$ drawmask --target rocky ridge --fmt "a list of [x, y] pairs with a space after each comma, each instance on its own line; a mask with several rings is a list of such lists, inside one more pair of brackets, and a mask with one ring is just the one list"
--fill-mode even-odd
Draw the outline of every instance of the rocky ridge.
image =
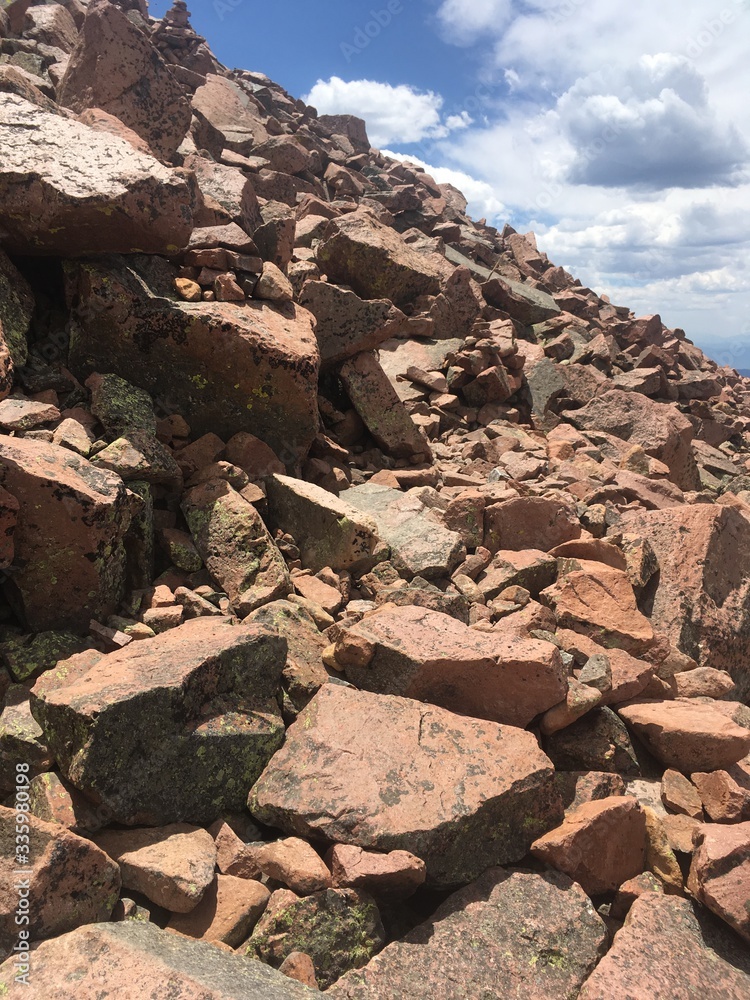
[[[678, 330], [610, 303], [548, 260], [531, 235], [470, 220], [461, 192], [371, 148], [362, 119], [320, 115], [260, 73], [222, 67], [178, 0], [162, 20], [150, 18], [145, 0], [14, 0], [0, 9], [0, 773], [0, 994], [90, 1000], [108, 994], [210, 998], [412, 998], [668, 996], [745, 997], [750, 991], [750, 583], [750, 381], [710, 360]], [[19, 867], [24, 866], [27, 959], [18, 945]]]

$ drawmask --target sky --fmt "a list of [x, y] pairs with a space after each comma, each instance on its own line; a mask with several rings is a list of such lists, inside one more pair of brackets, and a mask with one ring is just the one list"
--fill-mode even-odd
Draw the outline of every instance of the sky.
[[[481, 0], [189, 0], [193, 24], [225, 65], [261, 71], [323, 113], [354, 113], [366, 119], [372, 145], [425, 166], [439, 182], [452, 181], [469, 199], [469, 213], [500, 227], [507, 221], [520, 232], [535, 231], [540, 249], [588, 286], [642, 315], [658, 311], [668, 326], [679, 327], [719, 363], [750, 370], [750, 0]], [[151, 15], [161, 16], [170, 3], [151, 0]]]

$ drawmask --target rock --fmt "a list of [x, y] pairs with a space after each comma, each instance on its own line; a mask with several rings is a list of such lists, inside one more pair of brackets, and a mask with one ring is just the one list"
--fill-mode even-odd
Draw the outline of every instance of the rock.
[[325, 990], [345, 973], [363, 966], [384, 944], [384, 933], [376, 903], [366, 894], [352, 889], [329, 889], [298, 900], [292, 895], [289, 903], [273, 908], [273, 901], [251, 935], [244, 954], [275, 966], [279, 965], [292, 953], [302, 951], [311, 958], [320, 987]]
[[632, 445], [641, 445], [648, 455], [658, 459], [670, 468], [670, 480], [683, 490], [700, 489], [700, 479], [691, 447], [694, 429], [690, 421], [672, 405], [655, 402], [640, 394], [613, 389], [591, 399], [582, 409], [567, 413], [567, 419], [578, 429], [605, 432], [628, 441]]
[[227, 461], [240, 468], [253, 480], [263, 479], [275, 473], [284, 474], [285, 468], [268, 445], [250, 433], [244, 432], [239, 432], [229, 439], [226, 444], [225, 455]]
[[[750, 639], [746, 638], [747, 608], [750, 597], [750, 585], [742, 568], [750, 555], [750, 525], [740, 512], [731, 507], [699, 504], [692, 506], [659, 511], [635, 511], [624, 514], [622, 529], [645, 537], [654, 549], [661, 571], [649, 587], [648, 603], [649, 613], [660, 629], [680, 651], [695, 659], [702, 666], [729, 671], [738, 686], [738, 696], [741, 700], [750, 696], [750, 673], [746, 667], [750, 656]], [[680, 537], [680, 559], [674, 559], [674, 539]]]
[[18, 398], [8, 398], [0, 402], [0, 430], [8, 432], [32, 430], [60, 420], [60, 412], [55, 405]]
[[19, 503], [22, 512], [13, 534], [14, 552], [13, 588], [8, 593], [32, 630], [69, 629], [85, 633], [92, 618], [105, 619], [114, 612], [122, 596], [125, 580], [125, 553], [123, 542], [134, 505], [118, 475], [99, 470], [73, 452], [45, 442], [0, 435], [0, 481]]
[[252, 856], [261, 872], [270, 878], [282, 883], [298, 895], [308, 895], [331, 887], [331, 873], [317, 852], [306, 841], [296, 837], [291, 837], [255, 847], [252, 851]]
[[559, 770], [566, 771], [592, 770], [625, 775], [640, 775], [640, 767], [626, 728], [622, 721], [609, 708], [597, 708], [563, 730], [546, 737], [543, 742], [545, 751]]
[[353, 405], [379, 447], [394, 457], [431, 459], [431, 447], [410, 416], [380, 364], [376, 352], [363, 352], [344, 362], [339, 371], [340, 377]]
[[[48, 823], [28, 814], [20, 825], [29, 827], [27, 831], [17, 830], [16, 811], [0, 806], [0, 935], [0, 954], [7, 956], [19, 939], [19, 928], [28, 931], [28, 940], [35, 941], [59, 935], [85, 924], [108, 920], [119, 895], [120, 875], [117, 865], [99, 848], [55, 823]], [[28, 909], [20, 907], [20, 889], [27, 890]], [[28, 914], [28, 922], [16, 922], [16, 911]], [[0, 985], [3, 981], [4, 968], [0, 968]]]
[[740, 727], [709, 705], [688, 700], [666, 701], [645, 699], [618, 707], [618, 713], [644, 742], [652, 753], [664, 764], [682, 772], [707, 771], [719, 770], [736, 763], [750, 752], [750, 730]]
[[286, 976], [303, 984], [314, 990], [318, 990], [318, 986], [314, 964], [310, 956], [302, 952], [290, 952], [279, 967], [279, 972]]
[[189, 421], [195, 436], [211, 431], [226, 440], [239, 431], [249, 431], [262, 439], [289, 464], [306, 453], [317, 432], [317, 372], [319, 361], [311, 315], [291, 303], [281, 311], [263, 303], [181, 302], [172, 288], [173, 270], [160, 258], [132, 257], [71, 266], [68, 273], [68, 295], [79, 300], [72, 319], [71, 366], [83, 376], [94, 370], [115, 372], [178, 408]]
[[545, 552], [567, 541], [581, 537], [581, 527], [573, 509], [561, 501], [539, 497], [520, 497], [487, 506], [485, 510], [485, 529], [484, 546], [494, 553], [503, 550], [520, 551], [533, 548]]
[[395, 851], [385, 854], [374, 853], [352, 845], [337, 844], [326, 854], [326, 860], [331, 870], [333, 888], [359, 888], [377, 897], [388, 899], [405, 899], [412, 895], [425, 881], [426, 867], [422, 860], [406, 851]]
[[116, 375], [94, 373], [85, 381], [91, 395], [91, 412], [104, 427], [108, 435], [117, 438], [133, 429], [144, 431], [151, 434], [156, 434], [157, 427], [152, 398], [148, 393]]
[[363, 299], [389, 299], [399, 308], [421, 295], [435, 295], [440, 292], [441, 284], [450, 277], [453, 267], [437, 254], [422, 253], [407, 244], [397, 232], [379, 222], [366, 210], [359, 210], [330, 221], [324, 241], [317, 250], [317, 260], [322, 272], [326, 273], [330, 281], [351, 287], [354, 292]]
[[[561, 816], [560, 800], [554, 789], [552, 767], [529, 733], [509, 727], [468, 719], [406, 699], [360, 692], [328, 683], [288, 730], [285, 745], [275, 756], [252, 791], [248, 805], [256, 819], [294, 834], [383, 851], [407, 850], [426, 862], [428, 882], [447, 887], [467, 881], [492, 864], [521, 859], [537, 834], [551, 827]], [[502, 828], [504, 837], [494, 840], [486, 831]]]
[[52, 766], [53, 760], [41, 729], [31, 714], [28, 688], [23, 685], [11, 684], [6, 690], [0, 715], [0, 762], [3, 766], [3, 770], [0, 774], [0, 793], [4, 796], [10, 794], [15, 788], [16, 769], [18, 765], [29, 767], [28, 774], [31, 778], [46, 771]]
[[526, 549], [519, 551], [501, 549], [497, 551], [487, 569], [478, 576], [477, 583], [486, 600], [491, 600], [499, 596], [502, 591], [512, 586], [520, 586], [529, 591], [533, 597], [538, 597], [539, 593], [554, 583], [557, 575], [557, 564], [555, 559], [536, 549]]
[[578, 682], [573, 678], [568, 678], [568, 692], [565, 700], [554, 706], [545, 712], [540, 722], [541, 732], [545, 735], [550, 735], [567, 727], [601, 703], [603, 694], [594, 688]]
[[291, 582], [283, 557], [275, 545], [257, 510], [224, 480], [214, 478], [187, 491], [183, 496], [181, 507], [196, 547], [211, 576], [228, 595], [237, 614], [242, 618], [264, 604], [287, 595], [291, 590]]
[[396, 335], [407, 317], [387, 299], [364, 300], [351, 291], [323, 281], [307, 281], [304, 286], [299, 299], [301, 305], [308, 309], [316, 318], [316, 337], [320, 348], [321, 363], [324, 368], [376, 347], [381, 343]]
[[683, 874], [671, 846], [668, 833], [661, 816], [648, 805], [641, 805], [646, 819], [646, 844], [645, 867], [657, 876], [667, 890], [680, 895], [683, 890]]
[[591, 896], [615, 890], [624, 882], [642, 872], [644, 868], [646, 841], [646, 818], [636, 799], [626, 796], [618, 796], [587, 803], [566, 815], [562, 825], [546, 834], [532, 845], [531, 852], [535, 857], [563, 872], [580, 884], [586, 893]]
[[[565, 672], [559, 652], [553, 644], [532, 639], [513, 639], [474, 631], [447, 615], [417, 607], [394, 608], [386, 606], [348, 629], [336, 645], [336, 656], [345, 667], [347, 678], [359, 688], [383, 694], [397, 695], [440, 706], [452, 712], [523, 728], [536, 716], [564, 700], [567, 687]], [[347, 648], [351, 643], [367, 645], [373, 652], [367, 664], [347, 663]]]
[[33, 293], [28, 283], [14, 266], [4, 252], [0, 250], [0, 398], [7, 396], [12, 387], [12, 377], [14, 369], [23, 367], [28, 359], [27, 335], [31, 322], [35, 305]]
[[736, 692], [736, 687], [730, 675], [725, 671], [718, 670], [708, 667], [699, 667], [693, 670], [677, 673], [674, 677], [676, 697], [683, 698], [709, 697], [719, 699]]
[[626, 785], [624, 779], [618, 775], [604, 772], [588, 771], [557, 771], [556, 776], [556, 784], [561, 794], [566, 813], [574, 810], [585, 803], [599, 800], [613, 796], [622, 796], [626, 794]]
[[[694, 784], [678, 771], [667, 769], [662, 776], [661, 795], [662, 801], [666, 808], [675, 813], [687, 815], [699, 820], [703, 820], [703, 811], [701, 797]], [[695, 781], [695, 774], [692, 780]]]
[[33, 711], [45, 733], [62, 773], [81, 791], [102, 803], [120, 823], [160, 825], [183, 821], [211, 822], [225, 809], [242, 810], [249, 789], [284, 737], [276, 698], [285, 658], [285, 642], [258, 625], [235, 628], [225, 622], [201, 617], [144, 643], [134, 643], [90, 665], [73, 658], [59, 665], [57, 670], [42, 676], [33, 689]]
[[62, 779], [54, 772], [47, 772], [34, 777], [29, 785], [29, 804], [31, 814], [46, 822], [58, 824], [75, 832], [96, 831], [102, 824], [97, 814], [96, 807], [90, 803], [67, 782]]
[[702, 820], [702, 805], [711, 819], [717, 823], [734, 823], [750, 820], [750, 756], [724, 770], [718, 770], [708, 773], [696, 772], [691, 775], [692, 791], [698, 800], [697, 806], [687, 814]]
[[178, 494], [182, 487], [182, 475], [180, 469], [171, 452], [155, 435], [145, 431], [130, 430], [93, 456], [90, 460], [94, 467], [108, 470], [117, 474], [126, 482], [138, 481], [164, 487]]
[[193, 195], [186, 176], [137, 151], [124, 140], [44, 110], [12, 94], [0, 93], [0, 133], [4, 154], [0, 172], [0, 223], [7, 234], [3, 244], [10, 252], [71, 256], [109, 252], [173, 254], [187, 244], [192, 227]]
[[217, 145], [217, 154], [223, 147], [245, 155], [269, 137], [263, 124], [257, 105], [237, 82], [210, 72], [205, 76], [205, 81], [195, 92], [192, 102], [193, 111], [206, 137]]
[[216, 862], [216, 848], [212, 837], [206, 830], [184, 824], [174, 824], [154, 829], [106, 830], [94, 836], [95, 843], [120, 866], [123, 888], [138, 891], [158, 905], [176, 913], [188, 913], [196, 907], [213, 881]]
[[560, 308], [552, 297], [540, 289], [496, 275], [482, 285], [482, 294], [489, 304], [504, 311], [524, 325], [530, 326], [558, 316], [561, 312]]
[[257, 283], [253, 294], [256, 299], [266, 300], [278, 303], [292, 302], [294, 298], [294, 291], [290, 281], [286, 276], [274, 263], [267, 261], [263, 265], [263, 271]]
[[568, 573], [540, 595], [540, 600], [554, 610], [559, 626], [588, 635], [603, 647], [623, 649], [637, 657], [648, 651], [654, 645], [655, 637], [650, 622], [638, 609], [633, 589], [625, 573], [600, 563], [587, 562], [584, 569]]
[[415, 1000], [475, 1000], [479, 997], [523, 997], [532, 1000], [564, 1000], [575, 995], [605, 949], [606, 935], [605, 926], [582, 890], [563, 875], [552, 872], [541, 875], [528, 872], [507, 872], [494, 867], [475, 882], [450, 896], [427, 921], [411, 931], [401, 940], [389, 944], [364, 970], [347, 974], [327, 992], [333, 1000], [375, 1000], [387, 996], [409, 997]]
[[377, 525], [371, 517], [362, 514], [347, 498], [340, 498], [313, 484], [285, 476], [273, 475], [266, 481], [270, 507], [269, 518], [271, 527], [289, 533], [299, 542], [302, 564], [316, 573], [327, 566], [335, 570], [347, 569], [368, 558], [376, 545], [378, 534]]
[[622, 884], [616, 894], [611, 906], [610, 915], [620, 921], [624, 921], [634, 902], [647, 892], [663, 894], [664, 888], [660, 880], [650, 872], [645, 872]]
[[6, 569], [11, 566], [14, 558], [14, 535], [18, 520], [18, 515], [20, 507], [19, 502], [6, 490], [0, 487], [0, 570]]
[[[127, 920], [84, 927], [38, 946], [32, 958], [34, 991], [40, 996], [54, 996], [66, 982], [72, 984], [77, 1000], [101, 1000], [102, 993], [147, 996], [157, 996], [169, 983], [170, 1000], [195, 1000], [197, 989], [209, 1000], [304, 1000], [314, 995], [297, 983], [256, 961], [246, 959], [205, 943], [195, 942], [164, 930], [149, 922]], [[17, 970], [12, 958], [0, 967], [0, 986], [12, 1000], [27, 995], [27, 987], [13, 983]]]
[[203, 156], [194, 154], [185, 158], [184, 167], [195, 172], [199, 188], [205, 199], [211, 198], [229, 215], [230, 219], [246, 233], [252, 233], [264, 223], [252, 181], [243, 171], [213, 161]]
[[57, 93], [59, 104], [78, 112], [94, 107], [100, 108], [115, 116], [144, 139], [161, 159], [170, 160], [187, 133], [191, 118], [190, 108], [182, 88], [146, 34], [128, 19], [127, 15], [107, 0], [94, 0], [88, 7], [76, 47], [72, 53]]
[[175, 914], [169, 919], [168, 929], [199, 940], [225, 944], [232, 948], [237, 948], [246, 940], [265, 909], [270, 895], [269, 890], [259, 882], [227, 875], [217, 875], [204, 893], [200, 902], [188, 913]]
[[746, 951], [733, 936], [685, 899], [647, 892], [633, 903], [624, 927], [616, 934], [613, 946], [584, 985], [579, 995], [580, 1000], [630, 1000], [634, 997], [682, 997], [699, 996], [707, 1000], [724, 1000], [728, 997], [741, 998], [750, 990], [750, 964]]
[[750, 912], [747, 907], [750, 896], [750, 821], [729, 826], [703, 824], [694, 839], [695, 849], [688, 881], [688, 886], [692, 894], [747, 941], [750, 941]]
[[460, 534], [446, 529], [436, 521], [425, 518], [426, 508], [419, 498], [417, 489], [406, 494], [387, 486], [369, 483], [346, 490], [344, 497], [346, 503], [374, 522], [378, 537], [390, 547], [393, 565], [408, 577], [418, 576], [428, 579], [449, 575], [465, 557], [466, 550]]

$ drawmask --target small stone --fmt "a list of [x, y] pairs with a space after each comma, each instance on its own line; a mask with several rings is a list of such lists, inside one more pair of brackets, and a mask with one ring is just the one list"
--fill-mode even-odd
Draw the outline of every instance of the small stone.
[[326, 860], [332, 872], [333, 886], [337, 888], [360, 888], [377, 897], [391, 899], [405, 899], [412, 895], [425, 881], [426, 867], [423, 861], [407, 851], [394, 851], [384, 854], [367, 851], [355, 846], [339, 844], [329, 850]]
[[294, 291], [291, 283], [284, 273], [273, 262], [265, 261], [263, 265], [263, 271], [254, 289], [254, 298], [278, 303], [291, 302], [294, 297]]
[[306, 953], [294, 951], [288, 954], [279, 967], [279, 972], [288, 977], [299, 982], [313, 990], [318, 990], [318, 985], [315, 973], [315, 967], [312, 959]]
[[181, 299], [188, 302], [199, 302], [202, 298], [202, 290], [200, 285], [196, 282], [187, 278], [175, 278], [175, 285], [176, 290]]
[[265, 910], [271, 892], [259, 882], [221, 874], [216, 876], [195, 908], [188, 913], [174, 914], [167, 925], [169, 929], [199, 940], [223, 943], [233, 948], [239, 947], [248, 937]]
[[672, 769], [667, 769], [662, 776], [661, 796], [663, 804], [673, 813], [688, 815], [698, 820], [703, 820], [703, 811], [701, 797], [694, 784], [679, 772]]
[[262, 873], [275, 880], [282, 883], [298, 895], [308, 895], [331, 886], [331, 873], [321, 858], [308, 842], [296, 837], [292, 837], [263, 845], [252, 845], [248, 852]]

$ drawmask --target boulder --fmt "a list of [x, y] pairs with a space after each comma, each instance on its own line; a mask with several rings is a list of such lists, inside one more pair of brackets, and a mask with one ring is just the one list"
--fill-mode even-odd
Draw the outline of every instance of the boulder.
[[133, 257], [71, 265], [68, 272], [68, 295], [77, 302], [72, 320], [70, 365], [82, 378], [94, 371], [113, 371], [157, 397], [167, 409], [178, 411], [188, 419], [195, 436], [211, 431], [226, 440], [239, 431], [250, 432], [265, 441], [285, 463], [292, 464], [306, 453], [317, 431], [317, 377], [319, 358], [310, 313], [291, 303], [280, 309], [261, 302], [183, 302], [173, 288], [173, 268], [160, 258]]
[[692, 791], [698, 802], [693, 802], [694, 808], [687, 814], [702, 820], [702, 806], [710, 818], [717, 823], [734, 823], [750, 820], [750, 756], [725, 769], [711, 772], [696, 772], [691, 775]]
[[538, 859], [563, 872], [579, 884], [588, 895], [592, 896], [615, 890], [624, 882], [642, 873], [644, 869], [646, 845], [646, 818], [637, 800], [629, 796], [613, 796], [584, 804], [567, 814], [562, 825], [546, 834], [532, 845], [531, 852]]
[[655, 402], [640, 394], [613, 389], [591, 399], [582, 409], [568, 412], [567, 418], [577, 429], [605, 432], [644, 448], [647, 454], [660, 460], [670, 469], [670, 480], [683, 490], [700, 490], [700, 478], [691, 447], [694, 429], [690, 420], [671, 404]]
[[328, 645], [328, 641], [319, 631], [311, 615], [299, 605], [285, 599], [265, 604], [246, 618], [248, 624], [254, 622], [267, 626], [287, 640], [287, 660], [282, 675], [283, 688], [294, 707], [298, 710], [304, 707], [319, 689], [329, 678], [322, 661], [322, 655]]
[[0, 143], [4, 151], [0, 168], [0, 224], [5, 232], [4, 247], [15, 253], [72, 256], [100, 253], [134, 253], [174, 254], [187, 244], [193, 224], [194, 195], [185, 175], [134, 149], [127, 141], [49, 112], [13, 94], [0, 93]]
[[218, 163], [198, 154], [192, 154], [185, 158], [184, 166], [195, 173], [198, 185], [203, 196], [214, 200], [242, 230], [251, 234], [264, 223], [252, 181], [245, 173], [238, 169]]
[[538, 288], [495, 275], [482, 285], [482, 294], [489, 304], [504, 311], [524, 325], [530, 326], [558, 316], [562, 310], [549, 294]]
[[331, 870], [333, 888], [352, 888], [361, 889], [375, 896], [390, 900], [408, 898], [425, 882], [426, 866], [421, 859], [406, 851], [394, 851], [384, 854], [367, 851], [353, 845], [336, 844], [326, 855], [326, 860]]
[[269, 890], [258, 881], [226, 875], [217, 875], [204, 893], [199, 904], [188, 913], [173, 914], [167, 925], [169, 929], [191, 938], [225, 944], [232, 948], [237, 948], [246, 940], [265, 909], [270, 895]]
[[121, 479], [111, 472], [98, 470], [85, 459], [68, 450], [43, 441], [0, 435], [0, 483], [20, 504], [13, 539], [15, 553], [12, 580], [5, 584], [6, 595], [17, 607], [33, 631], [62, 628], [86, 633], [91, 619], [104, 619], [114, 612], [122, 596], [125, 582], [125, 559], [124, 538], [135, 506]]
[[543, 875], [520, 871], [511, 873], [495, 867], [444, 901], [431, 918], [388, 946], [361, 971], [348, 973], [326, 992], [333, 1000], [379, 1000], [384, 997], [408, 997], [412, 1000], [476, 1000], [480, 997], [522, 997], [526, 1000], [567, 1000], [575, 995], [606, 949], [606, 927], [581, 889], [562, 874], [551, 872]]
[[[27, 831], [17, 831], [16, 811], [0, 806], [0, 955], [7, 956], [19, 939], [19, 928], [28, 931], [28, 940], [35, 941], [63, 934], [83, 925], [108, 920], [118, 898], [121, 883], [118, 866], [98, 847], [56, 823], [45, 822], [27, 813], [19, 813], [25, 818], [19, 825], [28, 827]], [[27, 891], [28, 909], [19, 910], [20, 890]], [[16, 922], [16, 911], [28, 913], [28, 923]], [[3, 981], [4, 967], [0, 967], [0, 985]]]
[[[566, 673], [558, 649], [550, 643], [533, 639], [514, 638], [475, 631], [447, 615], [417, 607], [396, 607], [386, 606], [345, 631], [336, 645], [336, 657], [345, 667], [347, 678], [359, 688], [383, 694], [398, 695], [437, 705], [460, 714], [523, 728], [536, 716], [564, 700], [567, 689]], [[373, 653], [368, 663], [363, 662], [362, 647]], [[356, 650], [353, 663], [346, 655], [353, 646]]]
[[209, 148], [217, 160], [224, 148], [243, 154], [251, 152], [255, 146], [268, 139], [268, 132], [263, 124], [258, 105], [238, 83], [225, 77], [210, 73], [205, 76], [205, 83], [198, 87], [192, 99], [192, 109], [199, 122], [197, 130], [198, 145]]
[[640, 767], [626, 727], [613, 711], [606, 707], [595, 709], [568, 727], [546, 737], [543, 742], [545, 751], [560, 771], [598, 771], [623, 775], [640, 775]]
[[124, 11], [106, 0], [95, 0], [88, 5], [84, 22], [57, 93], [58, 103], [77, 112], [96, 107], [113, 115], [147, 141], [153, 152], [163, 160], [169, 160], [187, 134], [191, 119], [190, 106], [179, 83], [146, 33], [130, 20]]
[[750, 991], [750, 962], [746, 947], [730, 932], [688, 901], [671, 895], [645, 893], [633, 903], [624, 926], [615, 936], [613, 946], [581, 989], [578, 1000], [631, 1000], [635, 997], [700, 997], [704, 1000], [739, 1000]]
[[494, 554], [501, 550], [519, 551], [534, 549], [546, 552], [570, 540], [579, 538], [582, 530], [574, 509], [569, 505], [559, 500], [541, 497], [518, 497], [487, 506], [485, 510], [485, 528], [484, 545]]
[[736, 682], [740, 701], [750, 697], [750, 618], [750, 582], [744, 569], [750, 559], [750, 523], [737, 509], [727, 506], [698, 504], [668, 510], [627, 512], [623, 517], [622, 530], [646, 538], [658, 557], [660, 572], [652, 580], [641, 600], [643, 609], [677, 648], [704, 666], [728, 671]]
[[134, 643], [91, 664], [74, 657], [41, 677], [33, 690], [33, 712], [46, 734], [62, 773], [75, 787], [104, 806], [112, 818], [129, 825], [214, 821], [223, 809], [241, 810], [249, 789], [282, 741], [284, 730], [276, 700], [286, 653], [285, 641], [259, 625], [237, 628], [212, 618], [198, 618], [143, 643]]
[[694, 838], [694, 852], [688, 882], [688, 886], [692, 894], [709, 909], [733, 928], [741, 937], [750, 942], [750, 910], [747, 905], [750, 898], [750, 821], [727, 826], [715, 824], [703, 824]]
[[420, 252], [404, 241], [400, 234], [381, 223], [365, 208], [330, 221], [324, 240], [317, 250], [317, 260], [322, 271], [332, 282], [349, 286], [363, 299], [390, 299], [398, 308], [424, 294], [436, 295], [453, 271], [453, 266], [438, 254]]
[[272, 539], [258, 511], [223, 479], [213, 478], [186, 491], [181, 502], [181, 507], [200, 557], [213, 578], [227, 594], [238, 617], [244, 618], [258, 607], [289, 594], [292, 587], [285, 561]]
[[618, 707], [618, 713], [643, 741], [658, 760], [668, 766], [685, 773], [713, 771], [725, 768], [743, 759], [750, 751], [750, 730], [740, 726], [708, 704], [704, 704], [691, 700], [662, 701], [651, 699], [645, 699]]
[[[193, 941], [160, 928], [153, 923], [135, 919], [84, 927], [42, 944], [35, 950], [32, 960], [33, 970], [28, 979], [38, 996], [54, 997], [62, 989], [75, 994], [76, 1000], [101, 1000], [102, 994], [130, 996], [157, 996], [168, 987], [170, 1000], [194, 1000], [198, 994], [206, 1000], [312, 1000], [314, 993], [260, 962], [247, 959], [210, 944]], [[28, 987], [14, 982], [18, 970], [12, 957], [0, 967], [0, 986], [10, 1000], [28, 996]]]
[[327, 367], [364, 351], [368, 351], [397, 334], [406, 318], [402, 312], [386, 299], [363, 300], [351, 290], [342, 289], [328, 282], [318, 281], [307, 281], [299, 298], [300, 304], [309, 310], [316, 318], [316, 336], [319, 345], [322, 367]]
[[18, 766], [28, 766], [28, 776], [32, 779], [37, 775], [47, 772], [54, 763], [40, 727], [31, 714], [29, 692], [26, 686], [19, 684], [10, 684], [5, 691], [2, 710], [0, 714], [0, 764], [2, 768], [0, 775], [0, 795], [7, 796], [15, 789], [15, 782]]
[[249, 847], [250, 855], [257, 865], [259, 870], [270, 879], [280, 882], [299, 895], [308, 895], [331, 887], [331, 872], [318, 854], [308, 842], [296, 837], [291, 837], [268, 843]]
[[[285, 745], [274, 757], [250, 794], [249, 807], [256, 819], [294, 834], [383, 851], [407, 850], [426, 862], [428, 883], [438, 886], [458, 885], [475, 877], [489, 865], [520, 860], [536, 837], [559, 821], [563, 810], [553, 782], [553, 769], [532, 735], [518, 729], [469, 719], [409, 699], [373, 694], [328, 684], [312, 700], [288, 731]], [[501, 838], [490, 834], [502, 829]]]

